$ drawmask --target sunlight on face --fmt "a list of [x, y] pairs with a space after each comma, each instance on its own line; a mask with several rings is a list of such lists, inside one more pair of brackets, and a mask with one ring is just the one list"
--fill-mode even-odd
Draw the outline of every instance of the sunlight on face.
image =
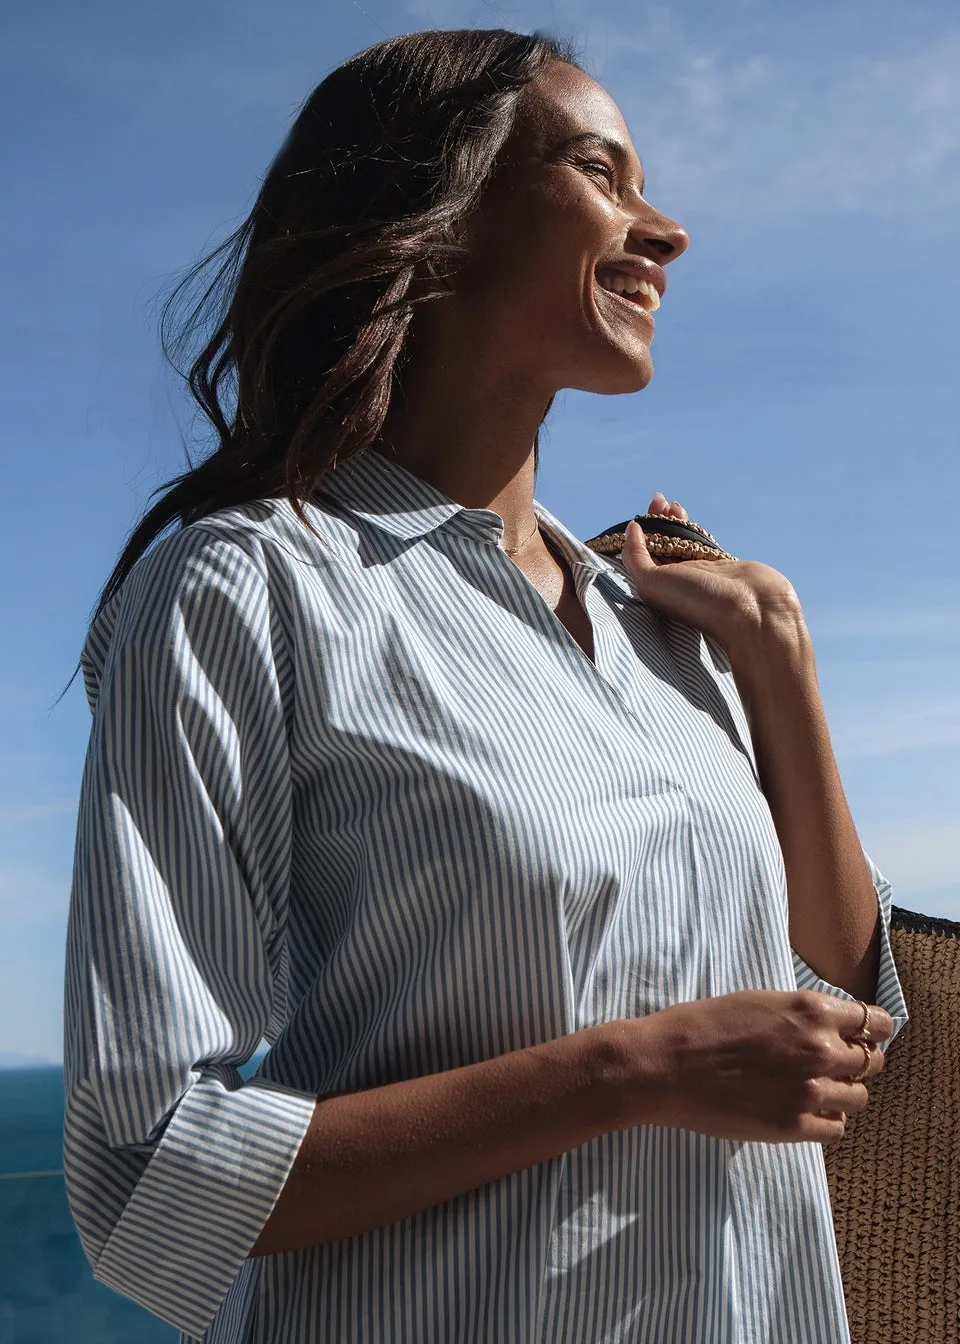
[[653, 376], [650, 349], [655, 324], [652, 315], [667, 284], [663, 266], [680, 255], [688, 243], [684, 230], [644, 201], [643, 169], [616, 103], [599, 84], [572, 66], [555, 62], [522, 95], [516, 123], [495, 177], [469, 227], [467, 242], [473, 260], [455, 287], [482, 339], [485, 332], [498, 341], [498, 359], [515, 363], [549, 395], [563, 387], [606, 393], [637, 391]]

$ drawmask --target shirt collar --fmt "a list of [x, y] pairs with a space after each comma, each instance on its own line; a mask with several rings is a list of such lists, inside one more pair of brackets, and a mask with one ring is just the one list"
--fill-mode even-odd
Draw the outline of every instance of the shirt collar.
[[367, 449], [340, 463], [323, 478], [318, 492], [335, 500], [359, 519], [403, 539], [413, 539], [433, 531], [461, 512], [469, 512], [431, 485], [375, 450]]
[[[322, 481], [318, 492], [335, 500], [360, 520], [406, 540], [426, 535], [457, 517], [475, 534], [498, 544], [503, 534], [503, 519], [492, 509], [469, 509], [457, 503], [433, 486], [376, 450], [367, 449], [337, 465]], [[593, 552], [534, 498], [534, 514], [550, 533], [571, 564], [609, 579], [619, 591], [635, 596], [628, 579], [609, 561]]]
[[640, 600], [620, 561], [614, 561], [591, 550], [553, 515], [534, 500], [534, 507], [541, 524], [546, 524], [546, 530], [551, 533], [559, 548], [571, 565], [585, 572], [587, 583], [597, 579], [609, 584], [621, 599], [625, 596], [634, 600]]

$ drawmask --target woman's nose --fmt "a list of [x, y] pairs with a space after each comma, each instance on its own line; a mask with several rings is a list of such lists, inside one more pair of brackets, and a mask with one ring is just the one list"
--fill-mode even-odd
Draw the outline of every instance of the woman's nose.
[[630, 233], [633, 239], [652, 251], [661, 264], [666, 264], [680, 256], [689, 246], [689, 235], [681, 226], [670, 218], [651, 208], [638, 218]]

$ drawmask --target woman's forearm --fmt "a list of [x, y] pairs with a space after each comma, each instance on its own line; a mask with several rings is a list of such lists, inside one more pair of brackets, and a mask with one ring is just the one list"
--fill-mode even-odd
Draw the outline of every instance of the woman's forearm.
[[[319, 1099], [300, 1151], [272, 1213], [251, 1252], [254, 1256], [278, 1253], [349, 1237], [398, 1220], [567, 1151], [625, 1123], [644, 1123], [644, 1064], [639, 1044], [641, 1024], [631, 1024], [630, 1085], [624, 1089], [624, 1023], [605, 1024], [475, 1064], [364, 1091]], [[630, 1095], [630, 1117], [622, 1115], [623, 1096]], [[651, 1116], [655, 1088], [650, 1084]]]
[[819, 692], [812, 646], [800, 608], [747, 631], [728, 648], [732, 671], [748, 717], [761, 785], [767, 798], [782, 850], [787, 880], [791, 944], [812, 969], [825, 980], [866, 1001], [875, 1001], [880, 943], [878, 900], [844, 793]]

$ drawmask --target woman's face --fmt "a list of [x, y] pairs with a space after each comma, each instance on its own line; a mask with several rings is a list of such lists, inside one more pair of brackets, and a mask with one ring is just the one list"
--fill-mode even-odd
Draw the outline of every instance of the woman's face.
[[541, 376], [548, 396], [565, 386], [600, 393], [632, 392], [645, 387], [653, 373], [650, 348], [655, 326], [653, 314], [667, 282], [663, 267], [686, 249], [688, 238], [683, 229], [643, 200], [643, 170], [617, 105], [601, 86], [574, 67], [556, 61], [525, 90], [520, 103], [516, 126], [504, 150], [503, 165], [466, 228], [465, 238], [472, 259], [454, 282], [455, 292], [477, 324], [479, 339], [497, 339], [499, 360], [537, 382]]

